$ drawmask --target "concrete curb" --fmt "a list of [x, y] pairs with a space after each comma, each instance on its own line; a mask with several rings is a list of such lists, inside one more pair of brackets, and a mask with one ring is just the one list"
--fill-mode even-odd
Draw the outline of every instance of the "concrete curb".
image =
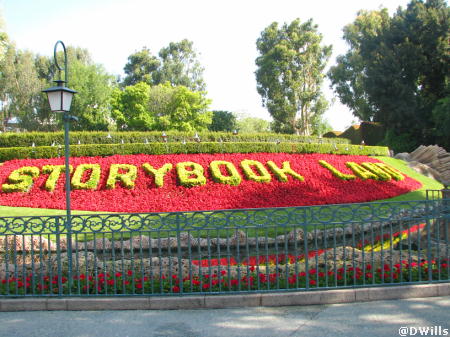
[[247, 294], [217, 295], [138, 297], [101, 297], [84, 298], [80, 297], [62, 298], [32, 298], [0, 299], [0, 311], [32, 311], [55, 310], [153, 310], [198, 309], [267, 306], [289, 306], [318, 305], [400, 299], [442, 296], [450, 296], [450, 283], [432, 284], [399, 286], [313, 291]]

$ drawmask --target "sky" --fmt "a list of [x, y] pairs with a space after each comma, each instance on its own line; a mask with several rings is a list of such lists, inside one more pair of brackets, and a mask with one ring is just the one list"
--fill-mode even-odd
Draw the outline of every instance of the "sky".
[[[258, 55], [256, 41], [264, 29], [273, 22], [288, 23], [299, 17], [303, 23], [311, 17], [318, 26], [318, 30], [323, 36], [323, 44], [333, 45], [333, 51], [327, 69], [334, 64], [337, 56], [346, 52], [347, 47], [342, 37], [343, 26], [354, 22], [358, 9], [375, 10], [386, 7], [392, 15], [399, 6], [405, 7], [409, 0], [270, 0], [229, 0], [225, 1], [201, 0], [167, 0], [163, 1], [145, 0], [80, 0], [72, 1], [50, 0], [0, 0], [0, 7], [6, 26], [6, 33], [19, 49], [26, 49], [41, 55], [52, 55], [55, 42], [61, 39], [65, 44], [88, 49], [95, 63], [102, 64], [108, 73], [115, 75], [123, 75], [123, 69], [129, 55], [146, 47], [155, 55], [171, 42], [180, 41], [185, 38], [192, 41], [204, 71], [204, 78], [212, 110], [224, 110], [270, 120], [270, 115], [261, 103], [261, 98], [256, 89], [255, 70], [255, 60]], [[351, 124], [354, 118], [346, 106], [342, 105], [329, 87], [329, 83], [326, 79], [322, 88], [329, 101], [333, 101], [325, 115], [334, 130], [342, 131]]]

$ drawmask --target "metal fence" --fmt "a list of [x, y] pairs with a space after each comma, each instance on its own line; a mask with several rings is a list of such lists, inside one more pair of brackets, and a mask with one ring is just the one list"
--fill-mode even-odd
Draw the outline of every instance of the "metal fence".
[[72, 215], [70, 227], [65, 216], [0, 217], [0, 297], [35, 296], [92, 296], [205, 294], [326, 289], [450, 281], [450, 199], [444, 199], [440, 191], [430, 191], [426, 201], [368, 203], [303, 207], [165, 213]]

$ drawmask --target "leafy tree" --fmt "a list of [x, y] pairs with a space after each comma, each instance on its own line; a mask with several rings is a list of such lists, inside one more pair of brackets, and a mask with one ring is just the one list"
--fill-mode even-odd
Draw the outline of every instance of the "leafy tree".
[[267, 107], [274, 120], [274, 130], [280, 132], [287, 132], [307, 135], [311, 134], [312, 121], [315, 115], [322, 115], [326, 108], [325, 101], [321, 92], [321, 84], [324, 77], [322, 73], [331, 53], [331, 46], [321, 46], [322, 36], [317, 30], [317, 26], [310, 20], [302, 24], [298, 18], [289, 24], [285, 24], [279, 28], [276, 22], [268, 26], [261, 34], [257, 41], [257, 48], [260, 54], [256, 60], [257, 69], [256, 73], [257, 89], [262, 98], [263, 106]]
[[270, 122], [266, 120], [260, 118], [252, 117], [246, 117], [242, 118], [237, 121], [237, 126], [240, 133], [257, 133], [268, 132], [270, 129]]
[[5, 122], [12, 117], [18, 117], [20, 121], [20, 125], [25, 128], [31, 127], [29, 116], [37, 115], [34, 105], [40, 95], [41, 87], [41, 83], [38, 77], [34, 64], [34, 57], [32, 53], [25, 51], [17, 51], [15, 47], [11, 44], [6, 48], [6, 52], [1, 63], [1, 76], [0, 81], [1, 93], [3, 104], [2, 114]]
[[338, 96], [341, 102], [349, 107], [355, 116], [362, 120], [369, 121], [373, 120], [376, 108], [370, 103], [368, 95], [365, 89], [365, 81], [367, 81], [367, 65], [363, 57], [362, 45], [365, 37], [375, 38], [382, 32], [383, 28], [389, 26], [389, 15], [387, 9], [382, 9], [379, 11], [359, 11], [354, 23], [348, 25], [343, 29], [344, 35], [343, 37], [350, 47], [349, 51], [344, 55], [338, 55], [336, 65], [331, 67], [328, 73], [331, 84]]
[[439, 100], [433, 110], [432, 115], [433, 121], [436, 127], [435, 131], [435, 135], [438, 143], [447, 149], [447, 151], [450, 151], [450, 96]]
[[168, 47], [162, 48], [159, 53], [159, 56], [161, 60], [161, 66], [159, 70], [159, 83], [169, 82], [174, 86], [184, 86], [193, 91], [205, 91], [205, 84], [202, 76], [204, 68], [202, 67], [197, 59], [197, 55], [193, 47], [193, 42], [186, 39], [179, 42], [171, 42]]
[[144, 82], [150, 85], [154, 84], [159, 80], [154, 77], [160, 76], [158, 74], [158, 70], [160, 66], [160, 61], [158, 58], [151, 54], [150, 50], [145, 47], [140, 51], [136, 52], [128, 57], [128, 61], [124, 68], [126, 76], [123, 82], [124, 86], [134, 85], [140, 82]]
[[113, 94], [112, 103], [112, 116], [116, 121], [118, 128], [125, 128], [129, 130], [160, 130], [199, 131], [206, 130], [209, 124], [211, 124], [212, 114], [208, 109], [211, 100], [205, 99], [203, 92], [194, 92], [183, 86], [172, 87], [170, 83], [161, 84], [151, 87], [143, 81], [133, 86], [126, 87], [123, 91], [116, 89]]
[[145, 47], [140, 51], [130, 55], [124, 69], [126, 76], [123, 82], [123, 86], [133, 85], [139, 82], [144, 82], [150, 85], [156, 85], [168, 82], [175, 86], [184, 86], [194, 91], [205, 91], [205, 84], [203, 78], [203, 69], [197, 59], [197, 55], [193, 47], [193, 42], [185, 39], [179, 42], [171, 42], [168, 46], [161, 49], [158, 54], [159, 58], [151, 54], [150, 50]]
[[112, 96], [112, 117], [115, 119], [118, 129], [122, 129], [126, 128], [132, 130], [151, 130], [155, 123], [155, 119], [149, 112], [147, 108], [149, 97], [150, 86], [144, 82], [140, 82], [134, 85], [125, 87], [125, 90], [114, 89]]
[[110, 123], [110, 110], [109, 105], [114, 83], [114, 77], [108, 74], [101, 65], [90, 63], [84, 63], [79, 60], [74, 60], [70, 62], [70, 74], [69, 83], [70, 87], [78, 92], [73, 100], [71, 110], [71, 114], [77, 117], [79, 120], [70, 127], [74, 130], [107, 130]]
[[[329, 74], [335, 89], [343, 103], [348, 105], [358, 117], [384, 123], [388, 131], [389, 139], [394, 143], [399, 139], [410, 139], [411, 149], [421, 143], [434, 143], [439, 137], [435, 130], [440, 128], [433, 116], [433, 111], [440, 100], [450, 95], [448, 84], [450, 71], [449, 65], [450, 57], [448, 40], [450, 29], [450, 9], [444, 0], [412, 0], [405, 9], [400, 8], [391, 18], [385, 9], [373, 12], [360, 12], [354, 23], [344, 28], [344, 37], [350, 46], [349, 52], [344, 56], [339, 57], [337, 66], [332, 68]], [[409, 135], [406, 138], [400, 135]]]
[[236, 117], [233, 113], [226, 111], [221, 111], [215, 110], [214, 112], [213, 110], [212, 122], [208, 129], [211, 131], [226, 131], [230, 132], [236, 129], [237, 129], [237, 122]]

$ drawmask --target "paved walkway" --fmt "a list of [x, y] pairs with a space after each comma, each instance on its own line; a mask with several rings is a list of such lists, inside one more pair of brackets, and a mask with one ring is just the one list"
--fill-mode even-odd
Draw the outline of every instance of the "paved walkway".
[[379, 337], [390, 336], [399, 336], [400, 327], [414, 327], [406, 336], [422, 336], [418, 327], [429, 327], [428, 336], [445, 336], [445, 329], [450, 333], [450, 296], [411, 299], [326, 305], [279, 307], [259, 307], [230, 309], [119, 311], [45, 311], [23, 312], [0, 312], [0, 337], [162, 337], [245, 336], [271, 337], [280, 336], [348, 337], [373, 336]]

